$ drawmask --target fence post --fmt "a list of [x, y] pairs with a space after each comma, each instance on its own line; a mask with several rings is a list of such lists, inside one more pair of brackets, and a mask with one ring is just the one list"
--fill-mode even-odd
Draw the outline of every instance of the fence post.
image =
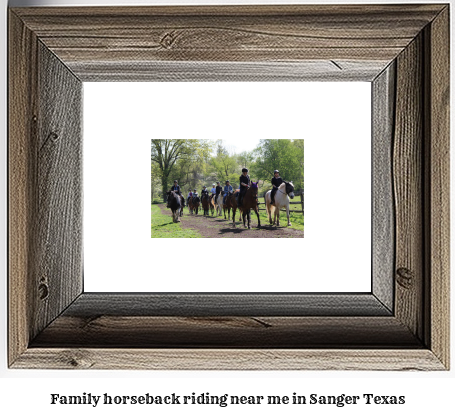
[[303, 211], [304, 213], [304, 201], [303, 194], [303, 190], [302, 188], [300, 195], [301, 201], [302, 212], [304, 215]]

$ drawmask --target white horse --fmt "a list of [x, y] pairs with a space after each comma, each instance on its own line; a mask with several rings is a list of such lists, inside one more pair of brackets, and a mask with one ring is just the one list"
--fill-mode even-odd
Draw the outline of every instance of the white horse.
[[[266, 210], [270, 224], [280, 226], [279, 218], [280, 220], [280, 209], [286, 208], [286, 212], [288, 224], [288, 226], [291, 226], [290, 217], [290, 199], [288, 198], [294, 199], [294, 187], [292, 182], [283, 182], [279, 187], [275, 195], [274, 205], [271, 204], [271, 190], [268, 191], [265, 196]], [[271, 214], [274, 213], [274, 219], [272, 224]]]
[[218, 196], [217, 202], [216, 205], [216, 212], [217, 216], [221, 216], [223, 212], [223, 194], [220, 193]]

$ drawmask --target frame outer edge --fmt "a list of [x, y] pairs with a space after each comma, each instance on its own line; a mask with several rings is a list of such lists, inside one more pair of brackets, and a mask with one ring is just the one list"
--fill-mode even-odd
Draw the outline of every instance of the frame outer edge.
[[29, 282], [30, 268], [33, 261], [33, 220], [32, 215], [33, 183], [36, 167], [33, 163], [33, 154], [35, 150], [32, 138], [36, 130], [37, 90], [37, 71], [36, 50], [37, 40], [35, 34], [28, 29], [17, 15], [10, 10], [8, 17], [9, 48], [8, 67], [8, 99], [9, 103], [8, 118], [8, 196], [9, 200], [8, 207], [9, 216], [8, 223], [8, 241], [9, 245], [8, 260], [8, 271], [9, 275], [8, 286], [8, 302], [9, 306], [8, 317], [8, 364], [10, 365], [26, 350], [29, 340], [29, 331], [33, 317], [33, 308], [30, 301], [30, 291], [34, 289]]
[[15, 364], [15, 368], [21, 369], [40, 368], [45, 367], [49, 369], [116, 370], [303, 370], [382, 370], [425, 371], [444, 370], [443, 366], [431, 351], [422, 349], [418, 350], [398, 350], [394, 349], [380, 350], [315, 349], [300, 350], [284, 349], [261, 349], [260, 351], [252, 349], [206, 349], [202, 350], [192, 349], [119, 349], [91, 348], [72, 349], [62, 348], [32, 348], [27, 350]]
[[450, 309], [450, 165], [450, 46], [450, 30], [449, 7], [447, 6], [431, 24], [430, 45], [431, 54], [430, 59], [430, 85], [431, 91], [430, 98], [429, 117], [431, 142], [429, 143], [430, 183], [430, 195], [429, 224], [430, 228], [429, 253], [431, 285], [430, 290], [430, 345], [431, 349], [448, 370], [450, 366], [450, 325], [449, 321]]

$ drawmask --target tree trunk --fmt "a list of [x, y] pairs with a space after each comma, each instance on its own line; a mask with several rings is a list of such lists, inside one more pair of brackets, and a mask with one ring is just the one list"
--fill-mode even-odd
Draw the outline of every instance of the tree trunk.
[[161, 181], [163, 192], [163, 201], [166, 202], [167, 202], [167, 194], [166, 194], [168, 190], [168, 176], [165, 174], [163, 174]]

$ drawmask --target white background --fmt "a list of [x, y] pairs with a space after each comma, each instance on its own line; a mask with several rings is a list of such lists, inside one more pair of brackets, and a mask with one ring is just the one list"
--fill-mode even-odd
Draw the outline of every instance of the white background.
[[[84, 291], [136, 292], [141, 291], [168, 292], [371, 292], [371, 163], [371, 83], [295, 83], [231, 83], [84, 83]], [[151, 239], [150, 231], [150, 140], [184, 138], [215, 139], [242, 137], [247, 140], [286, 138], [305, 139], [305, 239]], [[170, 275], [166, 270], [170, 263], [183, 269], [193, 269], [190, 279], [187, 272]], [[213, 272], [199, 272], [203, 265], [210, 266]], [[214, 270], [215, 261], [224, 263], [223, 269]], [[233, 265], [241, 265], [242, 272], [233, 272]], [[281, 214], [281, 223], [286, 224], [285, 214]]]
[[[22, 371], [6, 369], [6, 184], [6, 1], [0, 11], [3, 24], [3, 34], [0, 38], [1, 53], [3, 63], [0, 67], [1, 133], [1, 149], [0, 153], [2, 170], [0, 184], [3, 203], [0, 204], [1, 214], [0, 226], [3, 237], [0, 241], [1, 246], [2, 280], [0, 287], [2, 310], [0, 345], [0, 376], [5, 379], [0, 379], [0, 406], [2, 413], [35, 413], [39, 414], [94, 413], [106, 414], [119, 413], [180, 413], [181, 408], [170, 408], [130, 407], [128, 411], [123, 408], [63, 408], [49, 405], [49, 393], [83, 394], [83, 392], [120, 394], [149, 393], [153, 394], [202, 392], [240, 394], [290, 394], [294, 392], [329, 394], [352, 394], [375, 393], [379, 395], [407, 395], [406, 406], [358, 406], [347, 409], [316, 407], [285, 407], [277, 408], [265, 406], [241, 408], [197, 408], [198, 413], [217, 413], [221, 412], [238, 413], [304, 413], [315, 414], [336, 413], [363, 414], [368, 413], [411, 414], [426, 413], [448, 414], [454, 411], [453, 392], [455, 385], [454, 371], [440, 373], [352, 372], [322, 372], [288, 371], [272, 372], [216, 371], [212, 372], [190, 371], [143, 372], [91, 371]], [[84, 0], [77, 2], [69, 0], [12, 0], [9, 5], [94, 5], [94, 1]], [[122, 4], [122, 2], [113, 0], [98, 0], [95, 4]], [[158, 4], [151, 1], [135, 0], [136, 4]], [[183, 1], [171, 2], [167, 4], [183, 4]], [[298, 3], [291, 0], [286, 0], [282, 3]], [[455, 332], [452, 319], [452, 333]], [[261, 3], [252, 0], [248, 3]], [[201, 3], [186, 1], [193, 4]], [[338, 3], [327, 1], [323, 3]], [[381, 0], [376, 3], [385, 3]], [[238, 4], [243, 2], [232, 1]]]

